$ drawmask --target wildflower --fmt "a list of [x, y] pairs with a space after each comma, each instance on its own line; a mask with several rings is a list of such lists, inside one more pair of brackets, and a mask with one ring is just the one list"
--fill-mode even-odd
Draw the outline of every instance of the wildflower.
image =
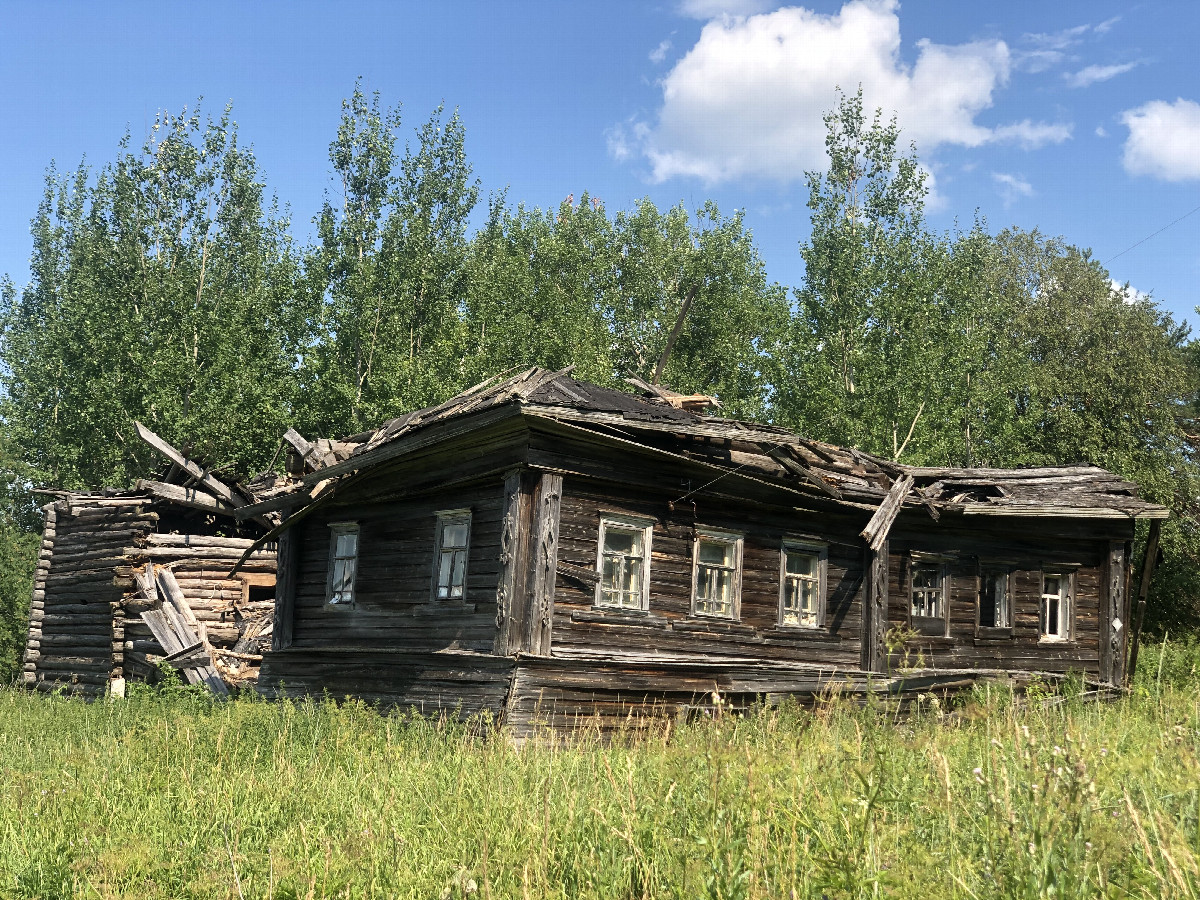
[[1092, 846], [1091, 842], [1085, 842], [1085, 850], [1090, 851], [1092, 850]]
[[1106, 757], [1108, 753], [1108, 749], [1105, 747], [1101, 747], [1100, 750], [1100, 754], [1102, 757]]
[[982, 771], [981, 767], [977, 767], [973, 769], [973, 773], [978, 784], [983, 784], [984, 782], [982, 775]]

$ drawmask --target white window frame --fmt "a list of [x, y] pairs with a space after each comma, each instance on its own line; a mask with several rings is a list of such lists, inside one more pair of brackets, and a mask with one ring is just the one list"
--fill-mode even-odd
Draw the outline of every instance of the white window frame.
[[[354, 607], [357, 597], [356, 586], [361, 545], [361, 535], [359, 523], [355, 522], [329, 522], [330, 536], [326, 590], [326, 605], [340, 607]], [[353, 569], [349, 582], [349, 600], [334, 600], [334, 579], [336, 567], [339, 560], [353, 560]], [[353, 556], [337, 557], [338, 538], [347, 534], [355, 534], [355, 551]]]
[[[949, 603], [950, 597], [948, 567], [946, 559], [913, 553], [910, 559], [907, 590], [907, 605], [910, 626], [927, 625], [934, 622], [942, 622], [941, 634], [945, 636], [948, 632], [949, 624]], [[936, 569], [941, 608], [936, 616], [914, 614], [913, 603], [914, 583], [918, 569]], [[923, 632], [929, 636], [931, 632]]]
[[[655, 520], [641, 517], [606, 513], [601, 515], [598, 534], [596, 571], [598, 576], [594, 596], [594, 605], [598, 608], [629, 611], [649, 611], [649, 590], [653, 531]], [[614, 603], [606, 599], [603, 582], [606, 534], [609, 527], [624, 531], [641, 531], [643, 554], [640, 589], [638, 593], [639, 601], [638, 606], [630, 606]]]
[[[739, 621], [742, 583], [744, 535], [740, 533], [697, 527], [693, 544], [692, 586], [691, 597], [691, 613], [694, 617], [718, 619], [728, 621]], [[701, 542], [706, 541], [725, 543], [734, 547], [734, 564], [732, 568], [730, 610], [728, 614], [700, 610], [698, 593], [701, 564], [699, 558]]]
[[[436, 519], [431, 590], [431, 601], [440, 604], [466, 604], [467, 582], [470, 560], [470, 550], [472, 530], [472, 510], [467, 508], [436, 511], [435, 515]], [[462, 552], [464, 556], [462, 593], [461, 597], [439, 596], [442, 586], [440, 582], [441, 564], [444, 547], [444, 533], [447, 525], [465, 524], [467, 528], [467, 537], [464, 546], [460, 548], [450, 548], [450, 552]], [[453, 576], [453, 562], [450, 571], [451, 585]], [[452, 586], [447, 584], [447, 590]]]
[[[1066, 643], [1073, 640], [1074, 572], [1050, 569], [1041, 571], [1041, 583], [1039, 595], [1039, 643]], [[1046, 628], [1047, 617], [1045, 609], [1047, 601], [1053, 598], [1058, 600], [1057, 633], [1047, 633]], [[1047, 577], [1059, 579], [1059, 590], [1057, 595], [1046, 593], [1046, 581]]]
[[[778, 610], [778, 623], [780, 627], [808, 630], [823, 628], [826, 620], [827, 588], [828, 545], [812, 542], [785, 538], [782, 543], [780, 554], [780, 586]], [[787, 591], [789, 578], [810, 581], [811, 579], [800, 576], [789, 575], [787, 571], [787, 557], [790, 551], [816, 557], [817, 582], [815, 621], [809, 624], [785, 621]]]
[[[980, 568], [979, 596], [977, 600], [977, 626], [982, 629], [1011, 630], [1013, 623], [1013, 612], [1012, 569], [1007, 566], [995, 565], [984, 562]], [[994, 624], [988, 625], [982, 621], [983, 598], [988, 586], [989, 577], [1000, 577], [1004, 578], [1003, 601], [1002, 606], [995, 606]]]

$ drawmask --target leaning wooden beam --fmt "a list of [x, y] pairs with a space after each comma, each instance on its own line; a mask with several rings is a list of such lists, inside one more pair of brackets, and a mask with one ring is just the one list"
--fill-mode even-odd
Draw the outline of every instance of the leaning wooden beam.
[[1151, 520], [1144, 556], [1136, 610], [1129, 640], [1131, 644], [1129, 661], [1126, 673], [1126, 684], [1132, 684], [1137, 664], [1140, 638], [1150, 585], [1157, 562], [1161, 524], [1160, 520]]
[[315, 470], [320, 467], [321, 459], [316, 447], [293, 429], [289, 427], [283, 436], [283, 440], [289, 444], [299, 455], [303, 464], [311, 470]]
[[886, 540], [891, 527], [901, 509], [904, 500], [913, 488], [914, 480], [910, 475], [904, 475], [895, 482], [867, 525], [860, 534], [873, 551], [878, 551]]
[[194, 462], [188, 459], [171, 445], [144, 426], [139, 422], [135, 422], [135, 428], [139, 437], [185, 471], [213, 494], [234, 507], [244, 505], [245, 499], [235, 494], [232, 489]]
[[234, 517], [235, 507], [196, 488], [178, 486], [156, 481], [140, 479], [136, 483], [136, 489], [150, 494], [155, 497], [188, 507]]
[[171, 570], [156, 566], [156, 580], [159, 592], [163, 599], [161, 614], [173, 632], [179, 646], [167, 654], [182, 658], [187, 655], [182, 652], [198, 644], [205, 649], [205, 659], [183, 668], [191, 683], [202, 683], [217, 697], [228, 697], [228, 689], [216, 669], [211, 654], [211, 649], [204, 634], [204, 629], [197, 620]]

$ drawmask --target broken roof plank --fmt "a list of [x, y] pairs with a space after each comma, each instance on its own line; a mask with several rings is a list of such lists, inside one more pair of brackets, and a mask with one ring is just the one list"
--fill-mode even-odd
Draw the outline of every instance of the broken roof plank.
[[886, 540], [892, 525], [899, 513], [904, 500], [913, 488], [914, 480], [910, 475], [904, 475], [893, 484], [887, 495], [860, 535], [868, 543], [872, 550], [878, 551]]
[[244, 505], [245, 499], [237, 496], [229, 486], [213, 476], [201, 466], [187, 458], [175, 448], [139, 422], [135, 422], [135, 428], [139, 437], [185, 471], [214, 495], [233, 507]]
[[187, 507], [224, 515], [235, 516], [235, 507], [195, 487], [184, 487], [151, 480], [139, 479], [136, 483], [136, 490], [147, 493], [154, 497]]

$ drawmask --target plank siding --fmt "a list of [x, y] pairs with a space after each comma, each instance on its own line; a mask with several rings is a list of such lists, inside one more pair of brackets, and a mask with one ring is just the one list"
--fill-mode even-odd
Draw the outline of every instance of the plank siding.
[[[294, 528], [298, 559], [292, 627], [294, 648], [345, 648], [429, 652], [451, 649], [491, 652], [496, 634], [496, 597], [502, 517], [502, 479], [497, 479], [413, 498], [370, 503], [354, 502], [327, 506]], [[437, 511], [469, 507], [472, 513], [470, 541], [463, 602], [433, 600]], [[353, 605], [333, 607], [326, 602], [331, 523], [352, 521], [359, 525], [358, 556]]]
[[[851, 667], [858, 665], [861, 629], [862, 551], [849, 526], [842, 541], [826, 533], [829, 549], [826, 627], [821, 629], [788, 628], [779, 626], [780, 554], [784, 535], [815, 535], [828, 528], [814, 516], [788, 516], [758, 507], [710, 502], [698, 509], [693, 523], [690, 505], [685, 513], [672, 515], [665, 500], [651, 500], [638, 490], [615, 491], [576, 477], [564, 479], [557, 558], [568, 565], [594, 571], [596, 567], [600, 518], [605, 512], [654, 518], [648, 611], [643, 612], [608, 610], [596, 607], [594, 590], [559, 572], [556, 586], [553, 655], [561, 657], [584, 655], [604, 650], [637, 648], [653, 655], [706, 654], [723, 657], [802, 660]], [[695, 525], [744, 534], [740, 619], [735, 621], [692, 616], [692, 566]]]

